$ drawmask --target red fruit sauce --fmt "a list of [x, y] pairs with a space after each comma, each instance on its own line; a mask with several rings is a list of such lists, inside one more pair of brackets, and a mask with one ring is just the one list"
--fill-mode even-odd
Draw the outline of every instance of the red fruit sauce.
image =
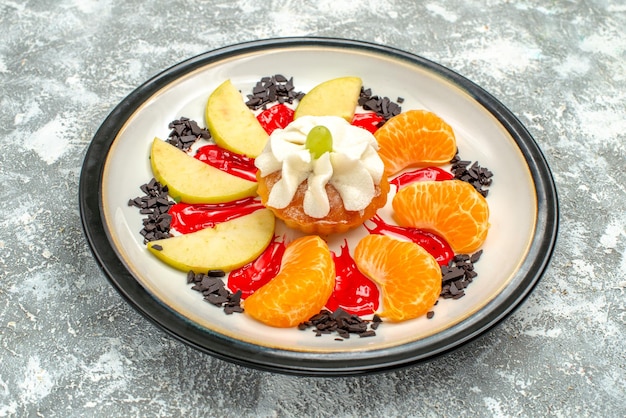
[[212, 166], [228, 173], [244, 179], [256, 182], [256, 175], [257, 169], [254, 164], [254, 159], [249, 157], [226, 150], [216, 145], [211, 144], [200, 147], [194, 156], [195, 158]]
[[349, 313], [361, 316], [372, 314], [379, 308], [379, 291], [375, 283], [359, 271], [353, 259], [350, 254], [347, 241], [344, 240], [344, 245], [341, 246], [341, 251], [339, 255], [332, 253], [336, 269], [336, 280], [334, 290], [325, 306], [333, 312], [340, 307]]
[[[269, 136], [275, 129], [284, 129], [287, 125], [293, 121], [294, 111], [284, 104], [277, 104], [263, 111], [257, 115], [257, 119]], [[367, 130], [373, 134], [378, 128], [384, 117], [378, 115], [374, 112], [367, 112], [365, 113], [358, 113], [354, 114], [351, 124]]]
[[360, 113], [354, 114], [351, 124], [362, 128], [367, 130], [373, 134], [378, 128], [380, 123], [383, 119], [382, 117], [373, 112], [367, 113]]
[[275, 238], [261, 255], [255, 260], [238, 269], [231, 271], [228, 278], [228, 287], [233, 293], [241, 289], [243, 299], [249, 296], [255, 291], [268, 282], [278, 274], [281, 264], [282, 259], [286, 246], [284, 242], [278, 242]]
[[449, 172], [438, 167], [427, 167], [418, 169], [417, 169], [403, 173], [391, 180], [389, 183], [395, 185], [399, 189], [413, 182], [422, 181], [435, 181], [450, 180], [454, 179], [454, 175]]
[[257, 119], [269, 136], [275, 129], [284, 129], [287, 125], [293, 121], [294, 112], [295, 111], [283, 104], [277, 104], [263, 111], [257, 115]]
[[[363, 225], [371, 234], [375, 234], [395, 236], [400, 236], [418, 244], [432, 255], [440, 265], [447, 265], [454, 256], [454, 252], [446, 241], [434, 233], [414, 228], [410, 228], [387, 224], [379, 215], [376, 215]], [[368, 222], [374, 223], [373, 227], [368, 226]]]
[[252, 197], [231, 202], [216, 204], [195, 204], [177, 203], [170, 208], [168, 213], [172, 216], [171, 224], [171, 228], [180, 233], [185, 234], [193, 232], [209, 227], [213, 227], [217, 224], [231, 220], [251, 213], [259, 209], [264, 208], [260, 201]]

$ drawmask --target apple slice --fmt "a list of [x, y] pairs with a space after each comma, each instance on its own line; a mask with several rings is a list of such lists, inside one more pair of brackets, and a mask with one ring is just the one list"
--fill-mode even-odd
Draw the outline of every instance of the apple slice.
[[210, 270], [217, 270], [230, 271], [240, 267], [257, 258], [269, 244], [274, 236], [275, 218], [272, 212], [267, 209], [260, 209], [252, 213], [217, 225], [213, 228], [208, 228], [188, 234], [149, 242], [147, 246], [148, 250], [163, 262], [175, 268], [186, 272], [205, 273]]
[[154, 138], [151, 149], [151, 164], [154, 176], [161, 183], [168, 186], [169, 194], [173, 199], [187, 203], [219, 203], [228, 202], [246, 197], [252, 196], [256, 194], [257, 183], [227, 173], [198, 160], [159, 138]]
[[207, 126], [213, 138], [218, 145], [229, 150], [255, 159], [263, 150], [268, 139], [268, 135], [256, 118], [253, 112], [245, 105], [242, 95], [232, 84], [230, 80], [226, 80], [212, 92], [208, 99], [205, 111], [205, 115]]
[[294, 114], [294, 119], [304, 116], [339, 116], [351, 123], [358, 101], [362, 85], [362, 80], [358, 77], [342, 77], [329, 80], [317, 85], [312, 89], [302, 98], [297, 107]]

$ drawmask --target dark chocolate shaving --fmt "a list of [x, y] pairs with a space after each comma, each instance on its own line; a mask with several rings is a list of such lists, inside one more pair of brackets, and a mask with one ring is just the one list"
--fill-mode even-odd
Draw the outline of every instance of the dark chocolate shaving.
[[477, 162], [473, 162], [466, 160], [461, 160], [458, 153], [457, 153], [454, 158], [450, 161], [452, 165], [451, 170], [455, 178], [469, 183], [480, 193], [485, 197], [488, 195], [488, 188], [492, 183], [493, 173], [486, 168], [480, 166]]
[[335, 333], [340, 337], [334, 340], [340, 340], [350, 338], [351, 333], [363, 337], [370, 337], [376, 335], [376, 330], [382, 321], [378, 315], [374, 315], [371, 321], [363, 319], [357, 315], [353, 315], [340, 308], [335, 311], [331, 312], [325, 309], [308, 320], [298, 325], [299, 330], [304, 330], [312, 328], [315, 333], [318, 337], [325, 334], [330, 334]]
[[140, 215], [148, 215], [142, 219], [143, 227], [140, 233], [143, 237], [144, 243], [171, 237], [170, 232], [171, 216], [168, 212], [170, 207], [176, 203], [169, 199], [168, 188], [157, 181], [154, 178], [149, 182], [139, 187], [144, 192], [143, 196], [137, 197], [128, 201], [128, 205], [139, 208]]
[[241, 313], [244, 311], [241, 305], [241, 298], [242, 292], [239, 290], [234, 293], [230, 292], [226, 287], [222, 277], [226, 276], [223, 270], [211, 270], [206, 274], [200, 273], [196, 273], [189, 271], [187, 275], [187, 284], [193, 284], [192, 289], [199, 292], [203, 295], [205, 301], [215, 306], [223, 308], [224, 312], [229, 315], [235, 313]]
[[446, 299], [459, 299], [465, 295], [465, 290], [477, 275], [473, 264], [479, 260], [483, 250], [480, 250], [471, 255], [465, 254], [459, 254], [455, 255], [448, 265], [441, 266], [442, 276], [442, 288], [440, 296]]
[[[379, 125], [379, 127], [391, 118], [401, 113], [402, 109], [398, 103], [392, 101], [387, 97], [383, 97], [372, 95], [371, 89], [362, 87], [358, 101], [358, 105], [362, 106], [366, 110], [374, 111], [378, 115], [382, 117], [383, 119]], [[401, 103], [405, 100], [399, 97], [397, 102]]]
[[211, 138], [210, 132], [205, 128], [200, 128], [196, 121], [195, 121], [185, 117], [181, 117], [180, 119], [170, 122], [168, 126], [171, 130], [168, 137], [167, 142], [186, 152], [199, 138], [207, 139]]
[[293, 77], [288, 79], [282, 75], [276, 74], [277, 75], [264, 77], [252, 88], [252, 94], [247, 95], [246, 105], [253, 110], [266, 109], [269, 104], [276, 102], [283, 104], [286, 103], [293, 104], [295, 100], [301, 100], [304, 96], [304, 92], [297, 92], [294, 87], [293, 81]]

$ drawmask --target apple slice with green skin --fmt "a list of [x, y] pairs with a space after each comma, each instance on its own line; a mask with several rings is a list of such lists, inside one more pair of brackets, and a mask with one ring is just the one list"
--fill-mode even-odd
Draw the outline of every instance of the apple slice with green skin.
[[294, 113], [294, 119], [304, 116], [339, 116], [351, 123], [358, 101], [362, 85], [362, 80], [358, 77], [342, 77], [329, 80], [319, 84], [309, 91], [300, 101]]
[[187, 203], [218, 203], [229, 202], [256, 194], [257, 183], [227, 173], [198, 160], [159, 138], [154, 138], [151, 149], [151, 164], [153, 173], [157, 181], [168, 186], [168, 193], [173, 199]]
[[179, 270], [187, 272], [191, 270], [197, 273], [205, 273], [210, 270], [218, 270], [229, 271], [241, 267], [257, 258], [274, 238], [275, 218], [269, 209], [259, 209], [253, 213], [218, 224], [213, 228], [208, 228], [188, 234], [152, 241], [147, 244], [148, 250], [163, 262]]
[[216, 88], [209, 97], [205, 111], [205, 117], [208, 129], [218, 146], [255, 159], [263, 150], [269, 136], [256, 118], [253, 112], [245, 105], [242, 95], [232, 84], [230, 80], [226, 81]]

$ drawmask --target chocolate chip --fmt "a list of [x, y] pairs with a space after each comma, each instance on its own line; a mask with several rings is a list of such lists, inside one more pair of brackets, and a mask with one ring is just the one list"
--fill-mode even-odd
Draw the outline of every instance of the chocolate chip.
[[454, 282], [452, 282], [448, 288], [451, 295], [454, 296], [458, 294], [459, 292], [459, 291], [456, 286]]
[[235, 313], [242, 313], [244, 312], [243, 308], [240, 307], [242, 306], [234, 306], [226, 305], [225, 307], [224, 305], [224, 310], [225, 314], [229, 315]]
[[206, 295], [205, 295], [204, 299], [208, 302], [212, 304], [218, 306], [222, 307], [221, 306], [228, 301], [228, 298], [214, 293], [210, 293]]
[[483, 250], [482, 249], [471, 255], [470, 260], [473, 263], [477, 262], [480, 258], [483, 252]]
[[453, 267], [444, 266], [442, 269], [442, 280], [445, 282], [459, 278], [463, 277], [465, 275], [465, 271], [461, 268], [455, 266]]

